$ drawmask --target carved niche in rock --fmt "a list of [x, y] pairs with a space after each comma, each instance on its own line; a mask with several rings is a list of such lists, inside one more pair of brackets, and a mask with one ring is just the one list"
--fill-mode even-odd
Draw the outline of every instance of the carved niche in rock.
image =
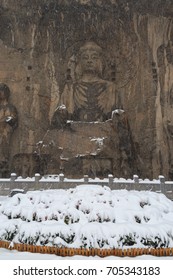
[[8, 167], [9, 155], [10, 141], [14, 130], [17, 126], [18, 122], [18, 117], [16, 107], [9, 103], [10, 91], [9, 87], [5, 84], [0, 83], [0, 88], [0, 169], [1, 177], [6, 177], [8, 174], [9, 165]]

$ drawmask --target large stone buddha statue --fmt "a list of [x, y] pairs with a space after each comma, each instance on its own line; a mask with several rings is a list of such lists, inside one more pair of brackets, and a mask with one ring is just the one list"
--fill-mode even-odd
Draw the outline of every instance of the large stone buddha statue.
[[60, 101], [52, 119], [52, 126], [55, 128], [59, 128], [63, 127], [67, 119], [77, 121], [89, 122], [98, 121], [104, 121], [111, 118], [111, 114], [118, 106], [118, 100], [115, 85], [113, 82], [102, 79], [103, 64], [102, 61], [102, 50], [100, 46], [93, 42], [87, 42], [80, 48], [77, 57], [77, 61], [75, 71], [75, 82], [71, 79], [66, 83], [63, 91], [61, 97]]
[[[56, 147], [61, 147], [62, 151], [61, 160], [61, 171], [70, 176], [81, 176], [81, 174], [87, 174], [90, 176], [107, 176], [109, 173], [130, 176], [134, 160], [134, 155], [130, 128], [126, 114], [121, 108], [116, 89], [115, 83], [104, 79], [102, 75], [103, 69], [103, 55], [102, 48], [93, 42], [87, 42], [81, 47], [71, 68], [73, 71], [68, 70], [67, 80], [61, 95], [60, 101], [54, 113], [51, 125], [51, 129], [47, 135], [47, 143], [54, 141]], [[58, 163], [57, 151], [52, 156], [51, 160], [56, 159]]]

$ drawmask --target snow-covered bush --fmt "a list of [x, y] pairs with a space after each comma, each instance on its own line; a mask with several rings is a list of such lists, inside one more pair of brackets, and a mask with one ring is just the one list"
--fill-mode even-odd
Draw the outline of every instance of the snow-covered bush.
[[82, 185], [73, 189], [63, 190], [31, 191], [25, 194], [17, 194], [9, 198], [3, 199], [0, 204], [0, 240], [8, 240], [18, 243], [22, 243], [63, 247], [84, 248], [107, 248], [150, 247], [173, 247], [173, 202], [169, 200], [163, 195], [148, 191], [142, 191], [112, 190], [107, 187], [103, 187], [95, 185]]
[[4, 219], [2, 219], [0, 225], [0, 240], [3, 240], [12, 241], [16, 235], [18, 231], [18, 227], [16, 223], [14, 221], [12, 222], [8, 220]]
[[[39, 239], [40, 234], [40, 230], [38, 225], [37, 224], [33, 222], [34, 223], [25, 223], [21, 224], [20, 229], [18, 229], [18, 236], [17, 236], [20, 243], [25, 243], [29, 244], [36, 245]], [[16, 239], [15, 237], [15, 241], [17, 241]]]

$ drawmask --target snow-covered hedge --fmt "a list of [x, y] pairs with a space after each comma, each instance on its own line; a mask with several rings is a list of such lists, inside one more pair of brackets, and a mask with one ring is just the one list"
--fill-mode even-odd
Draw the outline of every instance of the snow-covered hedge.
[[0, 239], [29, 244], [79, 248], [113, 248], [142, 247], [173, 247], [173, 202], [167, 199], [163, 194], [159, 194], [147, 191], [142, 191], [112, 190], [107, 187], [103, 187], [94, 185], [83, 185], [75, 188], [76, 189], [60, 190], [35, 191], [25, 194], [17, 194], [11, 198], [7, 198], [0, 202]]

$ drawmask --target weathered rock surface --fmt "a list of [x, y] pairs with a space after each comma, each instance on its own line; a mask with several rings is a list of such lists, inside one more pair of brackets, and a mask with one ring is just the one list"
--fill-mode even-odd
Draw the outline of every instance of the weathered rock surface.
[[[112, 0], [108, 1], [96, 0], [73, 0], [69, 1], [41, 0], [34, 1], [20, 0], [0, 0], [0, 82], [9, 86], [11, 93], [11, 103], [17, 108], [18, 116], [18, 125], [11, 137], [9, 167], [9, 172], [17, 171], [18, 175], [31, 176], [34, 172], [51, 173], [62, 171], [71, 176], [75, 176], [77, 166], [81, 166], [80, 173], [92, 173], [95, 167], [88, 171], [88, 166], [101, 165], [94, 174], [103, 176], [112, 171], [116, 177], [122, 176], [129, 177], [136, 171], [139, 176], [151, 178], [162, 174], [168, 179], [173, 179], [173, 54], [173, 2], [169, 0], [137, 0]], [[123, 131], [120, 124], [118, 135], [116, 130], [107, 127], [112, 125], [108, 122], [90, 128], [90, 124], [83, 125], [75, 123], [71, 125], [75, 131], [51, 129], [51, 121], [69, 75], [68, 68], [72, 69], [74, 65], [74, 58], [78, 50], [87, 41], [94, 41], [102, 48], [104, 60], [103, 79], [114, 82], [128, 121], [128, 130]], [[107, 137], [108, 133], [109, 139], [103, 141], [103, 151], [98, 153], [98, 141], [89, 141], [93, 139]], [[76, 163], [76, 157], [79, 154], [84, 156]], [[123, 174], [123, 162], [125, 162], [125, 174]], [[94, 158], [93, 153], [97, 153], [97, 159]], [[64, 160], [71, 157], [71, 162]], [[124, 141], [126, 135], [128, 142]], [[126, 149], [126, 143], [130, 144]], [[79, 141], [80, 137], [85, 140]], [[100, 170], [104, 170], [101, 175]]]

